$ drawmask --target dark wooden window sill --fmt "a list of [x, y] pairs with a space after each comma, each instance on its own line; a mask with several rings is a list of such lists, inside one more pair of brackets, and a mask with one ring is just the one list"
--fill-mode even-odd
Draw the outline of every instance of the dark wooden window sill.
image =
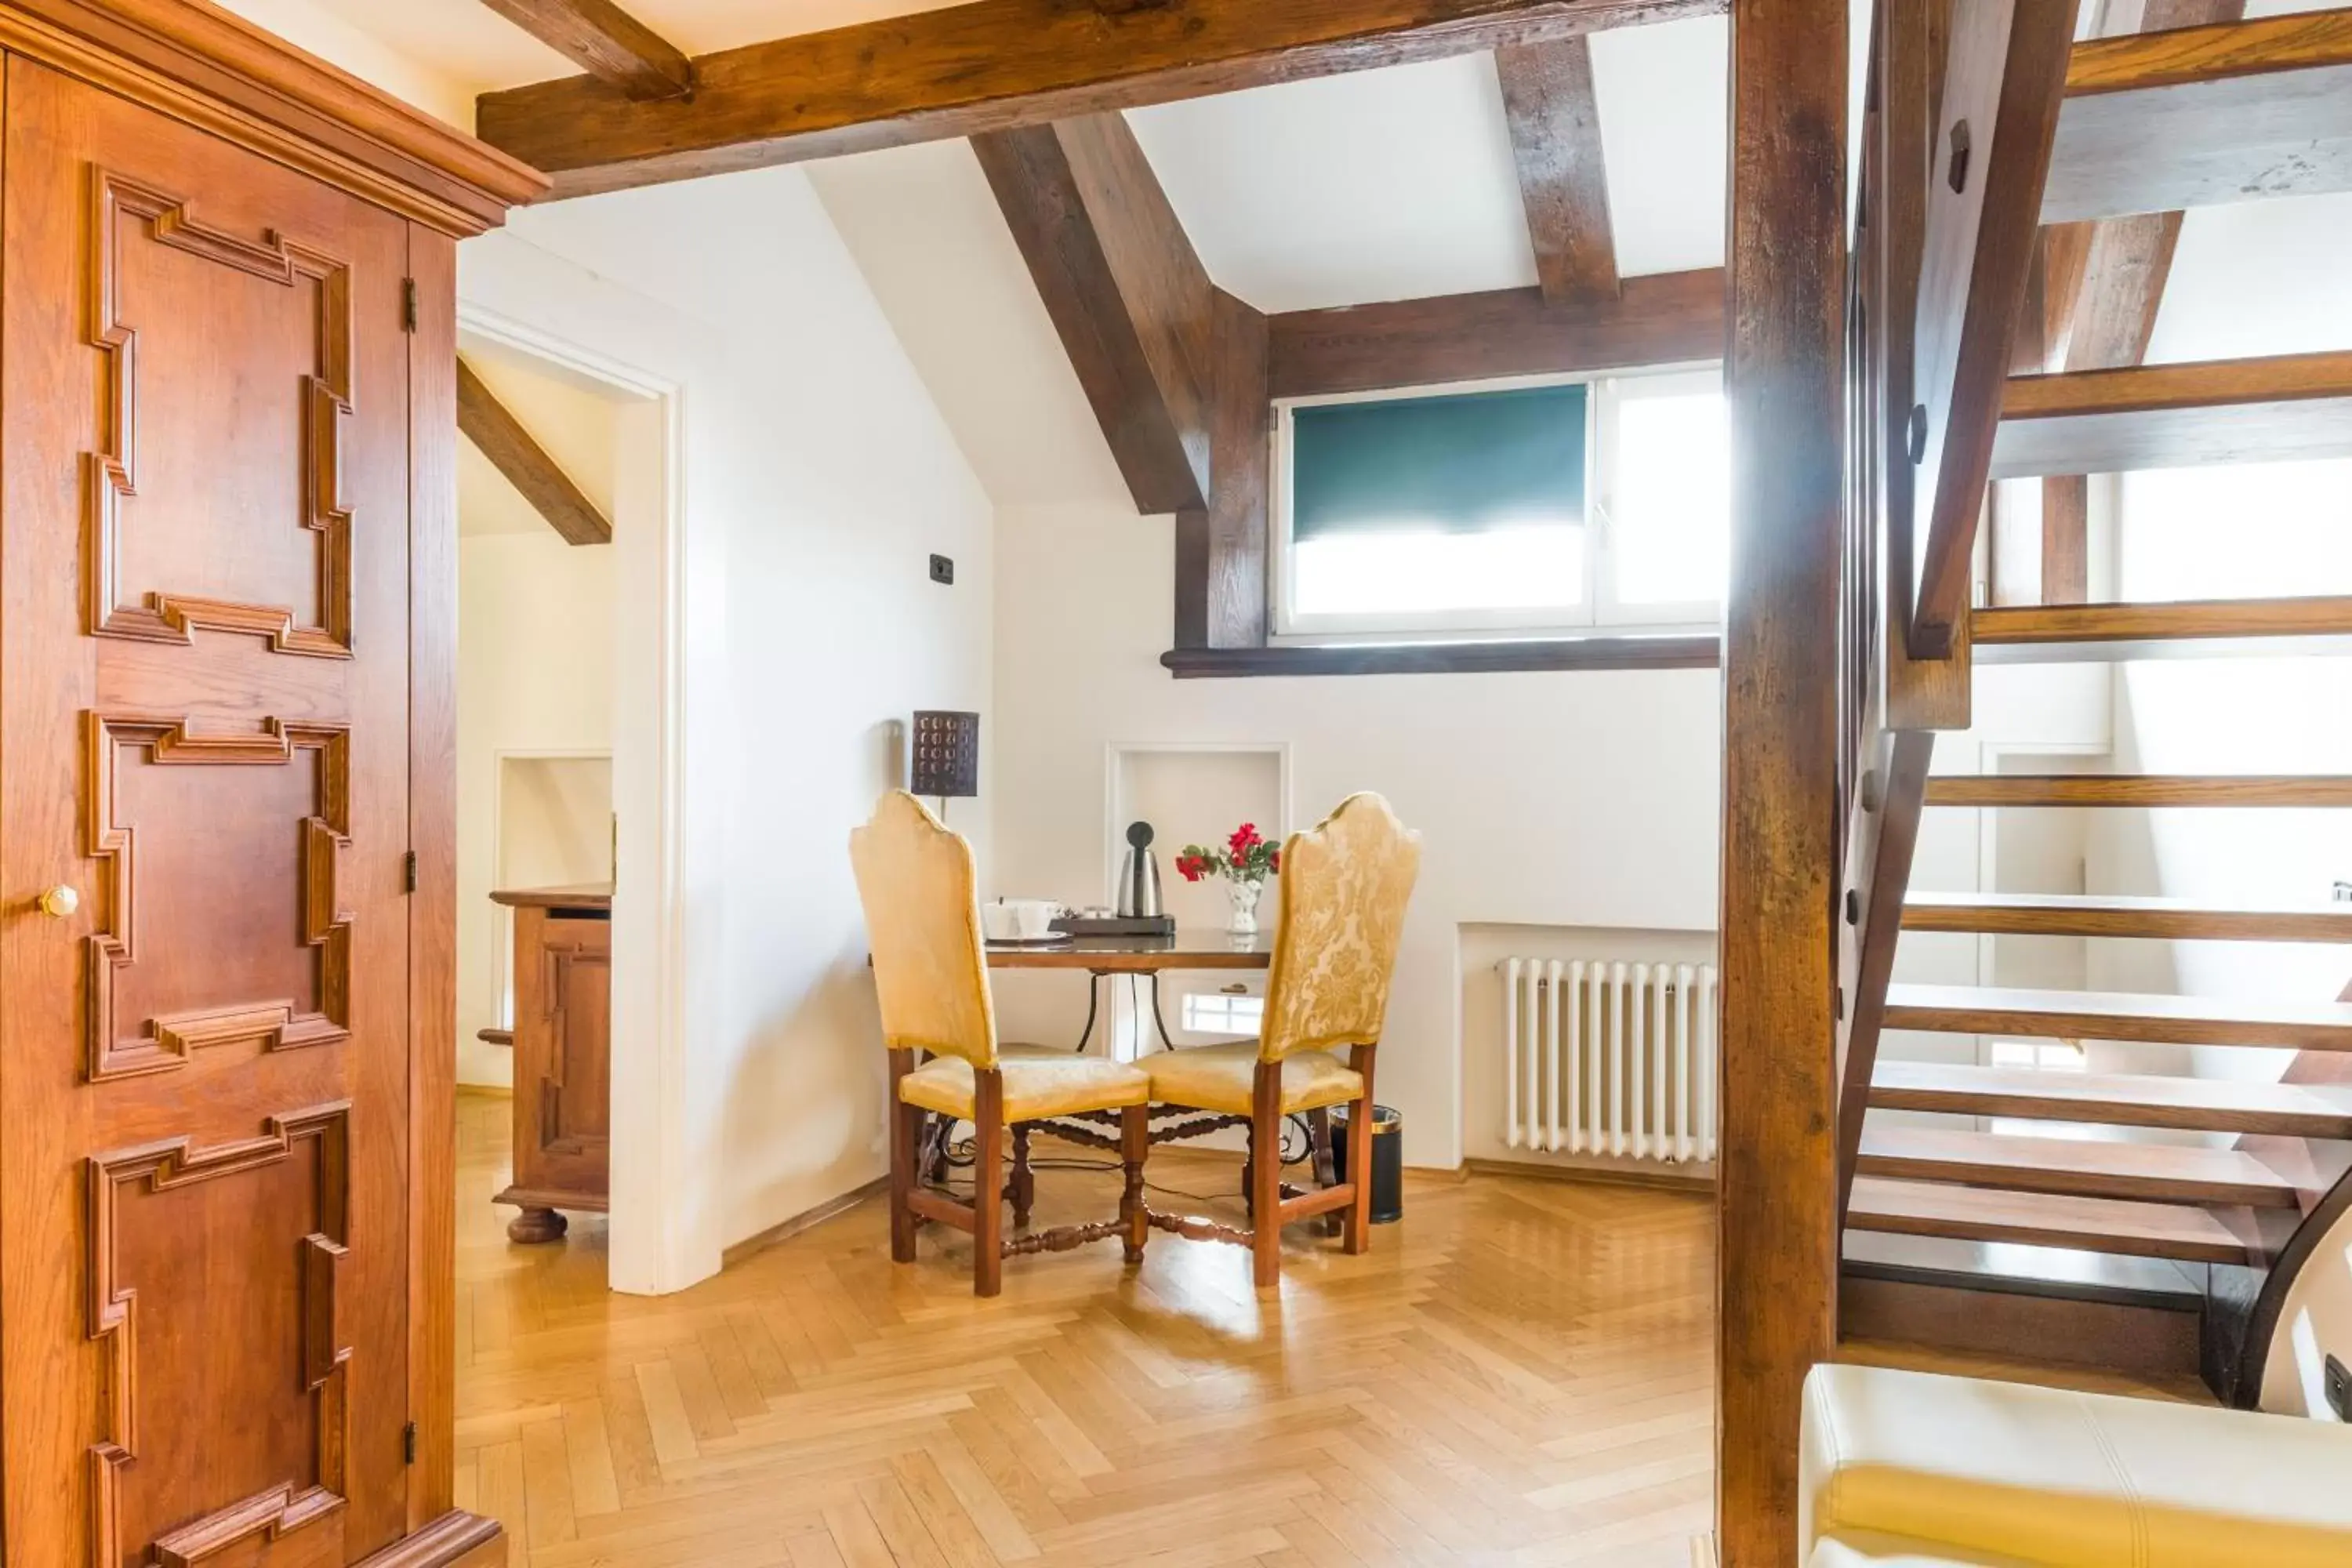
[[1537, 640], [1374, 645], [1289, 645], [1244, 648], [1175, 648], [1163, 654], [1160, 661], [1177, 679], [1589, 670], [1713, 668], [1720, 664], [1720, 638], [1714, 634], [1649, 636], [1599, 636]]

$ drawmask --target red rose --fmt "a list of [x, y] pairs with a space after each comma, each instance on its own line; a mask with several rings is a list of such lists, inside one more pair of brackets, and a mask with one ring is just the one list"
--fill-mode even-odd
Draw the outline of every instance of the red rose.
[[1177, 858], [1176, 868], [1189, 882], [1196, 882], [1201, 879], [1202, 869], [1202, 862], [1195, 857], [1187, 855]]
[[1263, 841], [1254, 824], [1244, 823], [1235, 830], [1229, 841], [1229, 848], [1237, 859], [1245, 856], [1252, 847]]
[[1268, 862], [1269, 870], [1278, 874], [1280, 869], [1280, 849], [1276, 848], [1269, 852]]

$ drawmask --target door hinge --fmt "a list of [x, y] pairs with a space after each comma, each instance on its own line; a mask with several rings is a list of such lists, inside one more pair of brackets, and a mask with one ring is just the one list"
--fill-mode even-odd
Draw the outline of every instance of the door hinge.
[[418, 1432], [417, 1426], [413, 1420], [404, 1425], [402, 1433], [402, 1448], [404, 1464], [414, 1465], [417, 1459]]
[[403, 279], [403, 327], [404, 331], [414, 333], [419, 329], [419, 299], [416, 280], [413, 278]]
[[418, 857], [415, 851], [410, 850], [404, 856], [404, 892], [413, 893], [418, 889]]

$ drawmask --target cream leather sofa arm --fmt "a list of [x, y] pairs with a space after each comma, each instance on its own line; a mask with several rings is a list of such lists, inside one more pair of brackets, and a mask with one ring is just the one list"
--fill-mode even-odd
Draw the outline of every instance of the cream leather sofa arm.
[[2272, 1568], [2340, 1568], [2352, 1562], [2352, 1429], [2338, 1424], [1877, 1368], [1826, 1363], [1812, 1370], [1805, 1389], [1799, 1538], [1811, 1565], [1916, 1559], [2035, 1568], [2201, 1568], [2240, 1563]]

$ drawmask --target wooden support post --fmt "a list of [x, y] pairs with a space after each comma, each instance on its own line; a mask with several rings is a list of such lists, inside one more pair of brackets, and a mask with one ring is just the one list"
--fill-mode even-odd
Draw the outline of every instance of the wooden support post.
[[1835, 1346], [1835, 991], [1843, 382], [1847, 18], [1843, 0], [1734, 0], [1727, 384], [1732, 413], [1732, 565], [1724, 643], [1725, 763], [1721, 896], [1722, 968], [1717, 1463], [1717, 1542], [1721, 1568], [1795, 1568], [1801, 1381]]

